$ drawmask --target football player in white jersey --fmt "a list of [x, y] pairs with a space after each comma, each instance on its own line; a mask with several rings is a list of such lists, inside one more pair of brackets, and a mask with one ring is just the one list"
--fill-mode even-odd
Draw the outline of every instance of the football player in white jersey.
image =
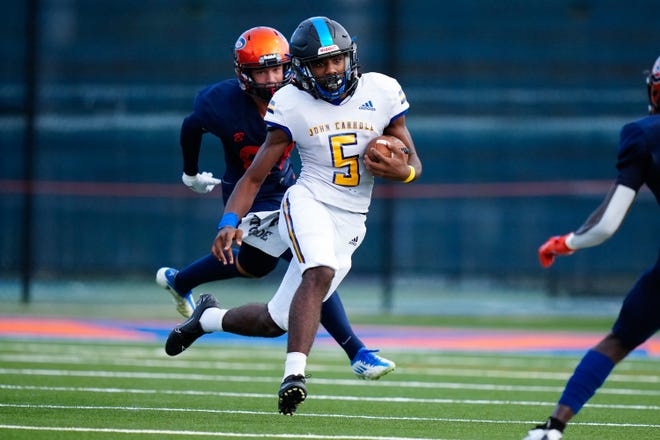
[[[270, 101], [265, 119], [269, 130], [265, 141], [227, 202], [212, 249], [213, 254], [222, 262], [233, 263], [232, 243], [241, 244], [243, 232], [237, 228], [240, 220], [248, 211], [263, 181], [291, 141], [296, 142], [302, 165], [299, 180], [286, 192], [281, 204], [279, 225], [281, 238], [286, 241], [294, 256], [276, 294], [258, 316], [243, 316], [259, 325], [289, 333], [283, 381], [278, 393], [280, 413], [292, 415], [306, 398], [305, 375], [306, 362], [319, 326], [322, 303], [338, 286], [350, 269], [352, 254], [362, 242], [366, 231], [365, 222], [370, 203], [375, 176], [408, 184], [421, 176], [422, 166], [404, 118], [410, 105], [396, 79], [377, 73], [358, 74], [356, 44], [343, 26], [327, 17], [312, 17], [301, 22], [291, 37], [290, 48], [296, 81], [278, 90]], [[201, 295], [193, 318], [171, 332], [167, 343], [185, 348], [205, 332], [222, 329], [222, 323], [230, 311], [222, 310], [211, 295]], [[365, 153], [369, 140], [383, 134], [392, 135], [402, 140], [408, 149], [408, 159], [394, 147], [390, 156], [372, 152], [379, 160], [373, 161]]]

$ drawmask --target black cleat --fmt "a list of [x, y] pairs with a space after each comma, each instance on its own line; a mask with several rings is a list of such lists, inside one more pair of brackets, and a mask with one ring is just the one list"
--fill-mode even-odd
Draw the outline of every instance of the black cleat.
[[187, 349], [194, 341], [206, 333], [202, 328], [199, 321], [202, 314], [206, 309], [214, 307], [219, 308], [219, 304], [215, 298], [209, 294], [202, 294], [199, 298], [192, 314], [189, 319], [178, 325], [170, 332], [165, 345], [165, 350], [168, 355], [175, 356]]
[[285, 415], [289, 415], [293, 416], [296, 411], [297, 406], [305, 400], [307, 396], [307, 391], [305, 385], [305, 378], [301, 375], [288, 375], [282, 383], [278, 393], [279, 400], [278, 401], [279, 412]]

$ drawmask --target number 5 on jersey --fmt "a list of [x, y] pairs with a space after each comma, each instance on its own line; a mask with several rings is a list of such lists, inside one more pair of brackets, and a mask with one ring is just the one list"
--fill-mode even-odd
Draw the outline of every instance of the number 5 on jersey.
[[331, 148], [332, 163], [335, 168], [341, 168], [345, 170], [334, 171], [333, 182], [338, 185], [350, 187], [359, 185], [359, 155], [344, 156], [344, 146], [352, 145], [356, 145], [357, 141], [357, 136], [353, 133], [348, 134], [343, 134], [333, 135], [329, 137]]

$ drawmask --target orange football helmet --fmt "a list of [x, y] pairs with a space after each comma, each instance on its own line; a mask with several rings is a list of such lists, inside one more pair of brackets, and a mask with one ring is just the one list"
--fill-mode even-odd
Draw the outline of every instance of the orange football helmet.
[[[265, 100], [270, 100], [275, 91], [287, 84], [291, 81], [292, 75], [288, 41], [279, 31], [270, 27], [261, 26], [247, 30], [240, 35], [235, 43], [233, 52], [235, 69], [241, 88], [248, 93]], [[254, 82], [250, 70], [283, 65], [283, 80], [275, 83], [261, 84]]]

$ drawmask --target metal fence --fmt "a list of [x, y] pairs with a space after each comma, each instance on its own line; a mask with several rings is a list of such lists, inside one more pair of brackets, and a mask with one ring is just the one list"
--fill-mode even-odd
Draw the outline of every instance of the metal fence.
[[[183, 265], [208, 251], [222, 207], [219, 195], [197, 196], [180, 185], [179, 126], [200, 86], [234, 75], [229, 51], [238, 33], [264, 23], [290, 35], [297, 23], [308, 16], [327, 15], [338, 20], [357, 38], [361, 68], [390, 74], [398, 78], [412, 103], [408, 121], [424, 164], [424, 178], [409, 187], [379, 181], [368, 222], [367, 240], [355, 255], [353, 274], [403, 278], [494, 279], [513, 285], [523, 282], [545, 286], [550, 292], [599, 293], [612, 291], [613, 279], [627, 284], [656, 256], [657, 242], [648, 239], [658, 228], [655, 201], [644, 192], [618, 234], [606, 245], [580, 253], [549, 271], [539, 269], [535, 249], [548, 235], [574, 230], [600, 202], [613, 178], [618, 132], [623, 123], [645, 114], [646, 100], [642, 73], [660, 53], [654, 42], [651, 1], [545, 2], [493, 2], [476, 0], [438, 6], [435, 2], [358, 0], [325, 2], [323, 7], [286, 1], [221, 2], [198, 0], [128, 2], [34, 0], [5, 5], [0, 22], [0, 47], [5, 55], [0, 72], [0, 232], [0, 278], [71, 277], [108, 274], [152, 276], [159, 264]], [[204, 139], [201, 168], [222, 174], [222, 158], [217, 140]]]

